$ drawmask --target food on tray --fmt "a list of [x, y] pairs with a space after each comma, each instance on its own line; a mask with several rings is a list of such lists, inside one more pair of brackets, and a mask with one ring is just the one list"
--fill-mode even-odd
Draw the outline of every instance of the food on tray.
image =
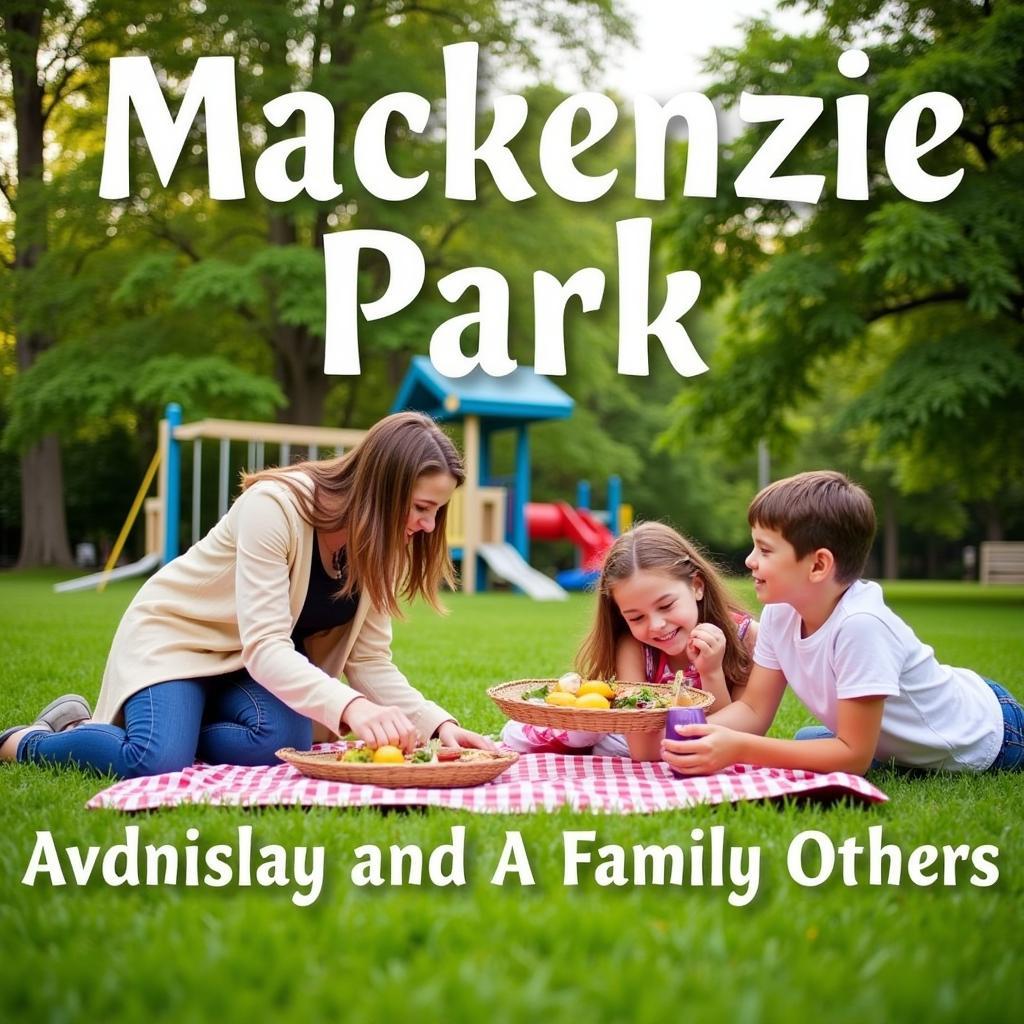
[[458, 760], [463, 763], [472, 762], [478, 762], [490, 760], [503, 755], [497, 753], [480, 749], [460, 749]]
[[[667, 687], [642, 686], [638, 689], [600, 680], [587, 680], [581, 682], [573, 694], [561, 688], [569, 673], [552, 684], [546, 684], [522, 693], [522, 700], [532, 703], [542, 703], [564, 708], [602, 710], [613, 709], [661, 710], [673, 705], [673, 692]], [[680, 691], [675, 699], [680, 706], [690, 706], [691, 701], [685, 691]]]
[[571, 707], [577, 706], [577, 698], [574, 694], [559, 690], [554, 690], [545, 696], [545, 702], [556, 706]]
[[349, 763], [372, 763], [373, 759], [373, 752], [370, 748], [364, 747], [360, 747], [347, 750], [339, 756], [339, 760]]
[[582, 696], [586, 694], [597, 694], [609, 700], [615, 696], [615, 692], [611, 685], [603, 680], [589, 680], [582, 683], [578, 691], [578, 696]]
[[440, 740], [434, 739], [424, 746], [417, 748], [409, 754], [405, 754], [397, 747], [390, 745], [383, 745], [375, 750], [365, 746], [350, 748], [337, 754], [337, 760], [346, 763], [371, 764], [384, 766], [450, 763], [464, 763], [489, 760], [501, 755], [486, 750], [441, 747]]
[[553, 692], [565, 693], [575, 695], [580, 691], [583, 681], [580, 675], [575, 672], [569, 672], [562, 675], [555, 683], [553, 688]]
[[612, 700], [612, 707], [618, 709], [655, 710], [665, 709], [670, 706], [672, 701], [671, 694], [650, 686], [643, 686], [635, 691], [618, 695]]

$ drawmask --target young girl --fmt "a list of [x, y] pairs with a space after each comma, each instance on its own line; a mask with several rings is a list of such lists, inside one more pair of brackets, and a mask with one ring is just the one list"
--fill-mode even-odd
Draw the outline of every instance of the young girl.
[[233, 507], [198, 544], [162, 568], [140, 588], [115, 633], [93, 721], [80, 724], [89, 711], [83, 700], [70, 695], [46, 707], [32, 726], [10, 728], [0, 735], [0, 760], [70, 764], [126, 778], [181, 770], [198, 758], [212, 763], [273, 764], [279, 746], [309, 747], [316, 722], [324, 737], [349, 730], [373, 748], [388, 743], [408, 748], [435, 735], [446, 745], [492, 747], [490, 740], [461, 728], [451, 715], [414, 689], [391, 661], [391, 617], [399, 613], [399, 598], [422, 596], [436, 608], [438, 583], [453, 577], [445, 536], [447, 503], [465, 476], [456, 447], [428, 416], [401, 412], [376, 424], [357, 447], [342, 456], [248, 475]]
[[[621, 535], [608, 552], [596, 589], [598, 599], [594, 623], [577, 656], [576, 667], [582, 678], [670, 683], [678, 670], [684, 672], [686, 684], [714, 694], [716, 710], [727, 705], [748, 677], [757, 626], [749, 614], [732, 601], [715, 570], [693, 544], [665, 524], [648, 521]], [[661, 733], [620, 735], [548, 729], [509, 721], [501, 734], [504, 742], [518, 751], [580, 753], [593, 746], [594, 754], [629, 756], [641, 761], [659, 759]]]

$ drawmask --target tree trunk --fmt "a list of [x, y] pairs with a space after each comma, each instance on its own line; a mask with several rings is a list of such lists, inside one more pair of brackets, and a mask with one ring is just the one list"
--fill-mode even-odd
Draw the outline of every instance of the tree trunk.
[[[6, 39], [10, 62], [14, 105], [18, 179], [15, 212], [14, 268], [21, 287], [15, 289], [15, 350], [19, 374], [27, 371], [54, 342], [52, 335], [24, 322], [19, 294], [24, 285], [24, 277], [35, 269], [47, 249], [47, 208], [43, 176], [44, 116], [44, 90], [37, 63], [42, 31], [42, 5], [28, 5], [6, 17]], [[54, 435], [47, 435], [24, 452], [21, 459], [22, 536], [18, 568], [48, 565], [72, 566], [72, 560], [66, 525], [59, 439]]]
[[[271, 338], [275, 357], [275, 375], [287, 399], [287, 405], [279, 415], [282, 422], [322, 426], [326, 399], [335, 380], [324, 373], [325, 340], [303, 328], [280, 323], [275, 312]], [[331, 71], [335, 75], [351, 65], [358, 51], [360, 39], [377, 7], [374, 3], [356, 3], [351, 10], [339, 0], [328, 6], [321, 1], [317, 5], [317, 21], [313, 51], [314, 71], [320, 71], [322, 44], [329, 45]], [[268, 219], [268, 238], [272, 245], [294, 245], [300, 241], [294, 213], [272, 210]], [[311, 226], [312, 234], [308, 244], [322, 253], [324, 236], [329, 230], [328, 220], [330, 206], [320, 205], [317, 209]], [[344, 123], [344, 100], [335, 99], [333, 103], [337, 125]], [[357, 390], [353, 382], [347, 407], [353, 407]]]
[[899, 579], [899, 527], [896, 495], [891, 491], [887, 491], [884, 500], [883, 543], [883, 579]]
[[[275, 375], [285, 394], [288, 403], [279, 416], [282, 422], [318, 426], [322, 424], [324, 405], [332, 380], [323, 373], [325, 340], [312, 334], [303, 327], [281, 323], [275, 312], [271, 338], [275, 359]], [[298, 243], [298, 233], [293, 218], [286, 213], [271, 213], [268, 222], [268, 238], [272, 245], [288, 246]]]
[[59, 441], [53, 434], [30, 447], [21, 457], [22, 503], [22, 537], [18, 567], [54, 566], [69, 567], [73, 564], [67, 537], [63, 500], [63, 484]]
[[1001, 512], [995, 503], [990, 502], [984, 506], [984, 510], [986, 533], [986, 540], [994, 542], [1002, 541], [1004, 538], [1004, 530]]
[[[325, 400], [332, 381], [321, 370], [318, 376], [308, 370], [308, 363], [302, 358], [308, 337], [307, 332], [293, 328], [283, 327], [275, 329], [275, 347], [277, 351], [277, 374], [288, 401], [280, 416], [282, 422], [306, 425], [319, 426], [323, 424]], [[280, 346], [294, 345], [296, 358], [288, 358]]]

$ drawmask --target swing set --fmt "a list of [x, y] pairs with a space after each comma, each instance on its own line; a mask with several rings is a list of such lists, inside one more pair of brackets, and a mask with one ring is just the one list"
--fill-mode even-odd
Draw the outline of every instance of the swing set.
[[[110, 581], [145, 575], [179, 555], [182, 499], [182, 449], [191, 441], [191, 499], [190, 544], [202, 537], [202, 493], [204, 442], [216, 442], [218, 453], [217, 519], [225, 514], [230, 503], [232, 473], [235, 466], [257, 471], [269, 465], [288, 465], [292, 460], [292, 449], [301, 448], [309, 459], [340, 455], [361, 441], [366, 431], [286, 424], [208, 419], [183, 423], [181, 405], [170, 403], [159, 426], [158, 445], [104, 568], [100, 572], [54, 585], [57, 592], [95, 589], [102, 592]], [[117, 565], [133, 526], [142, 510], [145, 516], [145, 555], [140, 559], [127, 565]], [[243, 443], [246, 447], [245, 461], [239, 462], [236, 452]], [[156, 497], [147, 497], [155, 476], [158, 480]]]

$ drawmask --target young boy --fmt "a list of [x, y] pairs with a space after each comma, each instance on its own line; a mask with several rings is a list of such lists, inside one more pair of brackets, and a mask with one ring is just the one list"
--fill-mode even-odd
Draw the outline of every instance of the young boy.
[[[975, 771], [1024, 768], [1024, 708], [1003, 688], [968, 669], [943, 666], [899, 617], [886, 607], [880, 586], [860, 579], [875, 532], [875, 513], [867, 492], [838, 472], [808, 472], [770, 484], [755, 497], [748, 511], [754, 547], [746, 561], [764, 609], [754, 653], [754, 669], [740, 699], [709, 717], [709, 724], [680, 727], [680, 740], [663, 740], [663, 759], [679, 772], [705, 775], [737, 762], [811, 770], [862, 773], [877, 759], [926, 770]], [[766, 738], [787, 684], [827, 728], [811, 730], [817, 738], [790, 740]]]

